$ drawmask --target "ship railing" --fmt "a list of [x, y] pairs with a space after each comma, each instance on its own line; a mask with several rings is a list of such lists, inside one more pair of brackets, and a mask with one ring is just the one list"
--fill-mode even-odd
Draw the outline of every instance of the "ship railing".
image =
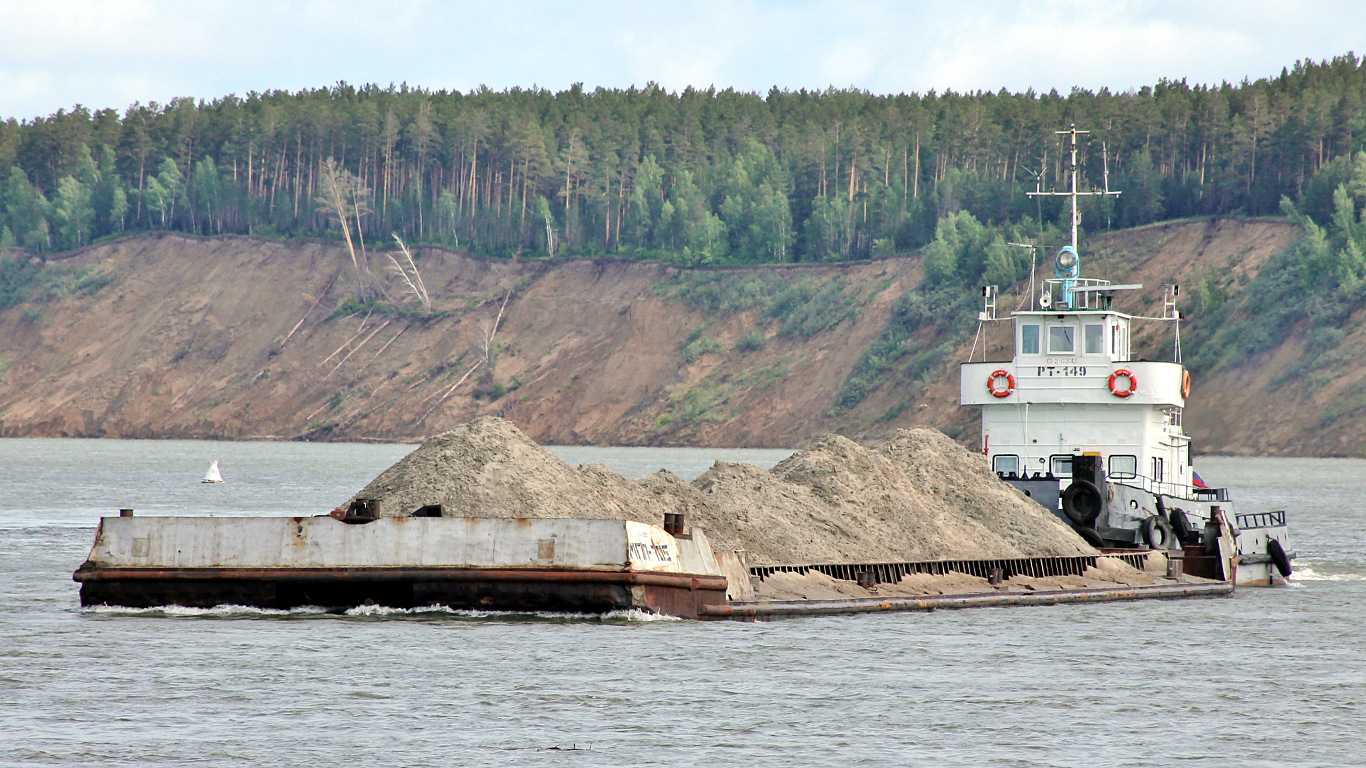
[[1193, 488], [1186, 484], [1158, 481], [1144, 475], [1108, 475], [1107, 479], [1116, 484], [1137, 488], [1153, 494], [1193, 501], [1229, 501], [1227, 489], [1221, 488]]
[[1071, 304], [1070, 309], [1102, 309], [1102, 294], [1097, 291], [1077, 291], [1078, 288], [1098, 288], [1110, 285], [1112, 281], [1092, 278], [1061, 279], [1051, 278], [1044, 281], [1045, 289], [1048, 293], [1053, 303], [1062, 302], [1069, 292], [1070, 286]]
[[1235, 516], [1236, 523], [1239, 529], [1285, 527], [1285, 512], [1281, 510], [1273, 511], [1237, 514]]
[[[865, 581], [870, 584], [894, 584], [913, 574], [943, 575], [951, 573], [965, 574], [982, 578], [990, 578], [994, 572], [1006, 580], [1018, 575], [1040, 578], [1059, 576], [1081, 576], [1096, 565], [1098, 556], [1044, 556], [1024, 558], [865, 563], [755, 565], [750, 567], [750, 575], [762, 581], [780, 573], [795, 573], [804, 576], [813, 570], [839, 580]], [[1145, 553], [1136, 553], [1132, 555], [1106, 555], [1119, 557], [1135, 567], [1143, 568]]]

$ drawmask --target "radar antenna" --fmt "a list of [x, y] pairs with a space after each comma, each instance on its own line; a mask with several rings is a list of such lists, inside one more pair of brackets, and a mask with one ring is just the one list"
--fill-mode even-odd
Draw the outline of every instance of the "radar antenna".
[[1031, 257], [1030, 282], [1029, 290], [1024, 300], [1026, 302], [1030, 301], [1034, 295], [1035, 285], [1035, 278], [1037, 250], [1034, 238], [1027, 238], [1023, 243], [1009, 242], [1005, 244], [1008, 246], [1029, 249]]

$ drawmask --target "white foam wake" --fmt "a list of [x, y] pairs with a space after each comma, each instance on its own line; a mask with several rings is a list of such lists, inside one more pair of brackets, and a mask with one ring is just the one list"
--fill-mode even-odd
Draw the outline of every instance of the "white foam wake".
[[1300, 581], [1352, 582], [1366, 580], [1366, 573], [1356, 572], [1341, 572], [1337, 573], [1319, 572], [1305, 563], [1295, 562], [1294, 570], [1290, 578], [1291, 582]]
[[[442, 605], [434, 605], [412, 608], [397, 608], [375, 605], [353, 607], [336, 615], [367, 618], [425, 616], [448, 616], [473, 619], [496, 619], [500, 620], [533, 619], [568, 621], [585, 621], [643, 623], [659, 621], [679, 621], [678, 617], [662, 615], [636, 609], [612, 611], [604, 614], [536, 611], [513, 612], [466, 609], [455, 609]], [[284, 610], [227, 604], [204, 608], [170, 605], [142, 608], [103, 605], [82, 607], [80, 612], [92, 615], [185, 618], [236, 618], [324, 616], [330, 613], [327, 609], [316, 606], [307, 606]]]
[[473, 609], [453, 609], [440, 604], [408, 609], [373, 605], [359, 606], [344, 611], [345, 616], [360, 617], [389, 617], [433, 615], [445, 615], [476, 619], [520, 619], [533, 618], [537, 619], [618, 622], [644, 622], [681, 620], [676, 617], [662, 615], [635, 609], [613, 611], [603, 614], [538, 611], [497, 611]]

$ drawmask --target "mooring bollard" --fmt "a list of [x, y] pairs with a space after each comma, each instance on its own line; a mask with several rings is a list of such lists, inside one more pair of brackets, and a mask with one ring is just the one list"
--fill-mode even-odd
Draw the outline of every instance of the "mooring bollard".
[[1183, 576], [1184, 570], [1184, 552], [1167, 552], [1167, 565], [1166, 574], [1167, 578], [1175, 579], [1179, 579]]

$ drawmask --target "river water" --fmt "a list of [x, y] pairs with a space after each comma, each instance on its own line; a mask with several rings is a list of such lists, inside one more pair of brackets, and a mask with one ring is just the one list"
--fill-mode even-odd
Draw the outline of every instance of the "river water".
[[[1287, 589], [1242, 589], [1229, 598], [791, 619], [756, 623], [699, 623], [626, 614], [606, 617], [480, 615], [433, 609], [419, 612], [357, 611], [349, 615], [243, 610], [82, 610], [71, 574], [88, 552], [98, 517], [125, 506], [149, 514], [311, 514], [325, 512], [347, 498], [412, 446], [95, 440], [0, 440], [0, 765], [51, 766], [533, 766], [906, 765], [979, 766], [1342, 766], [1366, 764], [1366, 534], [1359, 503], [1366, 495], [1366, 461], [1203, 458], [1196, 463], [1209, 484], [1232, 487], [1240, 511], [1289, 509], [1299, 578]], [[691, 478], [718, 458], [772, 465], [786, 452], [675, 449], [557, 448], [570, 463], [600, 461], [632, 477], [666, 467]], [[220, 459], [226, 485], [198, 483], [211, 458]]]

